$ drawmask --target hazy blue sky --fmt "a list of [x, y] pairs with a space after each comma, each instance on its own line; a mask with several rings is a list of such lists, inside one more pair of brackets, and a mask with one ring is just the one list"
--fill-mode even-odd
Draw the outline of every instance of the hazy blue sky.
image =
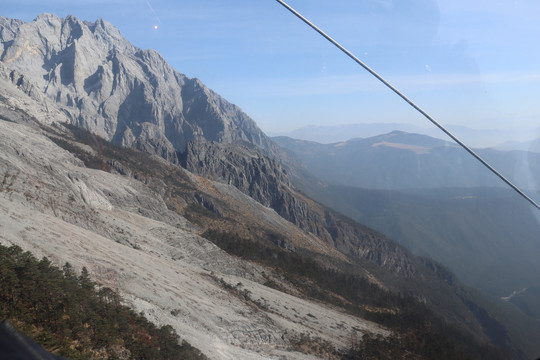
[[[367, 122], [406, 122], [428, 126], [427, 122], [357, 65], [289, 13], [274, 0], [126, 0], [122, 1], [106, 0], [0, 0], [0, 15], [30, 21], [40, 13], [51, 12], [63, 17], [70, 14], [91, 22], [101, 17], [116, 25], [127, 39], [140, 48], [152, 48], [161, 53], [170, 64], [190, 77], [196, 77], [230, 101], [240, 106], [266, 131], [290, 130], [301, 126]], [[290, 4], [344, 45], [444, 124], [459, 124], [477, 128], [523, 128], [540, 125], [540, 2], [536, 0], [360, 0], [289, 0]]]

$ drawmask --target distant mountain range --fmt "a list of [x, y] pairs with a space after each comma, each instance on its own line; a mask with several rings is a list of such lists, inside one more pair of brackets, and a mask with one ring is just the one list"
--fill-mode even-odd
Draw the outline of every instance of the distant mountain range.
[[[323, 185], [314, 181], [298, 181], [308, 176], [293, 177], [299, 187], [309, 195], [358, 221], [374, 228], [393, 238], [417, 254], [431, 257], [450, 267], [462, 279], [470, 285], [501, 297], [519, 289], [535, 285], [536, 274], [540, 272], [535, 256], [540, 253], [540, 225], [531, 206], [456, 144], [423, 135], [395, 131], [384, 135], [331, 144], [322, 144], [283, 137], [273, 139], [295, 156], [305, 165], [304, 169], [327, 183]], [[540, 154], [522, 151], [504, 151], [492, 149], [482, 149], [477, 151], [512, 181], [525, 189], [534, 200], [540, 201]]]
[[[507, 186], [459, 146], [449, 142], [423, 135], [395, 131], [388, 134], [362, 139], [352, 139], [348, 141], [330, 144], [323, 144], [284, 137], [273, 138], [279, 145], [293, 153], [306, 166], [307, 170], [324, 181], [332, 184], [372, 189], [386, 189], [391, 190], [454, 187], [468, 187], [489, 186], [502, 187]], [[477, 149], [477, 153], [494, 166], [503, 174], [518, 185], [526, 189], [540, 189], [540, 154], [520, 151], [501, 151], [493, 149]]]
[[[312, 181], [297, 181], [297, 185], [311, 196], [358, 221], [374, 228], [395, 239], [417, 254], [429, 256], [448, 266], [469, 284], [498, 296], [505, 296], [519, 288], [535, 285], [535, 274], [540, 272], [534, 254], [540, 254], [540, 225], [528, 203], [457, 145], [441, 140], [423, 135], [395, 131], [384, 135], [331, 144], [324, 144], [282, 137], [273, 138], [276, 142], [291, 152], [305, 165], [305, 169], [327, 183], [322, 185]], [[533, 199], [540, 201], [540, 154], [522, 151], [503, 151], [491, 149], [482, 149], [477, 151], [516, 184], [525, 188]], [[478, 271], [474, 268], [481, 263], [480, 269], [492, 269]], [[514, 255], [505, 257], [515, 251]]]
[[[348, 124], [321, 126], [307, 126], [287, 132], [268, 132], [272, 137], [284, 136], [297, 139], [317, 142], [323, 144], [328, 144], [347, 141], [356, 138], [365, 138], [372, 137], [396, 131], [421, 134], [448, 141], [450, 139], [441, 131], [427, 122], [425, 127], [406, 123], [359, 123], [357, 124]], [[495, 129], [475, 129], [463, 126], [453, 125], [445, 126], [461, 140], [471, 147], [483, 148], [488, 147], [495, 147], [501, 144], [507, 144], [501, 149], [508, 150], [528, 150], [520, 146], [514, 147], [522, 142], [540, 138], [540, 128], [521, 129], [517, 132]]]

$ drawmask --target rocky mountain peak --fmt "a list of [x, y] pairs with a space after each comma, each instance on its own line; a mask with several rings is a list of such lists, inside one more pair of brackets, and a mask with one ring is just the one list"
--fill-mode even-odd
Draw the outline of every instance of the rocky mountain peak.
[[239, 107], [229, 103], [196, 79], [191, 79], [175, 70], [155, 50], [142, 50], [129, 43], [113, 25], [102, 19], [93, 22], [82, 21], [71, 15], [63, 19], [51, 14], [42, 14], [30, 23], [4, 18], [0, 19], [0, 60], [10, 69], [24, 75], [26, 81], [31, 83], [48, 98], [56, 102], [68, 117], [70, 122], [123, 146], [139, 148], [159, 155], [172, 162], [178, 162], [177, 153], [185, 150], [189, 141], [247, 142], [268, 153], [276, 151], [277, 147]]

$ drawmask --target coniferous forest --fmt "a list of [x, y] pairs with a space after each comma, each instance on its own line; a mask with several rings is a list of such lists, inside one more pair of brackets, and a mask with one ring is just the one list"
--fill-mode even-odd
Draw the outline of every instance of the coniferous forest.
[[91, 281], [85, 267], [79, 276], [68, 262], [60, 269], [56, 267], [46, 258], [39, 260], [29, 252], [25, 252], [18, 246], [5, 247], [0, 245], [0, 321], [7, 320], [20, 332], [31, 338], [51, 353], [72, 359], [205, 359], [203, 355], [185, 341], [181, 341], [173, 328], [169, 325], [159, 328], [123, 304], [119, 295], [109, 288], [99, 287]]

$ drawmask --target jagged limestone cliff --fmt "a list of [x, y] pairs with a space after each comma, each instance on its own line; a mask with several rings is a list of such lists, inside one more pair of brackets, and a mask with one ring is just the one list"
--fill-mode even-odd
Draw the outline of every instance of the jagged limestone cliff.
[[62, 19], [50, 14], [42, 14], [30, 23], [0, 17], [0, 60], [10, 69], [9, 77], [17, 85], [30, 81], [34, 87], [27, 92], [39, 97], [43, 95], [57, 103], [71, 122], [122, 146], [138, 148], [161, 156], [172, 162], [177, 162], [176, 151], [183, 151], [190, 140], [203, 140], [225, 142], [246, 141], [268, 152], [277, 148], [247, 115], [201, 83], [198, 79], [191, 79], [173, 69], [156, 51], [138, 49], [125, 39], [116, 28], [105, 20], [100, 19], [93, 23], [82, 21], [72, 16]]

